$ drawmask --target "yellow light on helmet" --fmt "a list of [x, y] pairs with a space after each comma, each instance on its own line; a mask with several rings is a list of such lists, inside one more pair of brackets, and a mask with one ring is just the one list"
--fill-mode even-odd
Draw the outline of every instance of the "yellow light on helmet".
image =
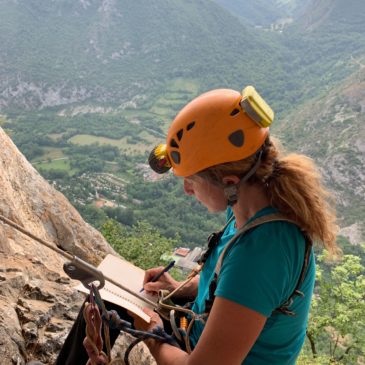
[[265, 128], [269, 127], [271, 125], [274, 118], [274, 112], [258, 93], [253, 86], [248, 86], [242, 90], [242, 97], [241, 106], [250, 117], [253, 120], [257, 123], [260, 127]]

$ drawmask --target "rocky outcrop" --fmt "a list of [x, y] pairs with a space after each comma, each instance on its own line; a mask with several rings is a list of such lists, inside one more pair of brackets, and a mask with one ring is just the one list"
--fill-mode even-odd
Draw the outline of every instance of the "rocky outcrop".
[[[29, 163], [3, 131], [0, 128], [0, 185], [1, 189], [0, 204], [0, 213], [39, 237], [45, 240], [53, 242], [60, 248], [72, 254], [77, 255], [90, 262], [97, 263], [109, 252], [114, 252], [100, 233], [84, 222], [81, 217], [64, 196], [47, 183]], [[13, 229], [1, 224], [0, 229], [0, 237], [3, 237], [0, 246], [0, 250], [11, 254], [13, 253], [34, 255], [53, 269], [58, 268], [62, 269], [63, 259], [51, 251], [28, 239]]]
[[19, 77], [11, 86], [6, 81], [0, 82], [0, 108], [9, 106], [11, 104], [21, 105], [23, 109], [43, 108], [69, 104], [84, 101], [91, 97], [92, 92], [82, 87], [78, 88], [74, 86], [67, 85], [66, 83], [53, 86], [46, 85], [46, 83], [39, 83], [22, 81]]
[[[78, 283], [69, 279], [62, 270], [65, 259], [57, 253], [1, 222], [0, 227], [0, 356], [2, 365], [21, 365], [31, 360], [38, 360], [45, 364], [53, 364], [59, 350], [81, 306], [83, 296], [72, 288]], [[23, 156], [2, 129], [0, 129], [0, 214], [13, 221], [35, 235], [74, 255], [78, 256], [91, 263], [98, 264], [107, 253], [115, 253], [99, 232], [83, 221], [81, 217], [64, 196], [46, 182]], [[146, 353], [141, 346], [134, 354], [138, 359], [134, 363], [152, 363], [147, 355], [141, 358], [141, 352]], [[116, 350], [126, 347], [126, 341], [122, 337]]]
[[62, 345], [64, 339], [79, 309], [83, 299], [81, 295], [73, 290], [71, 280], [57, 270], [52, 270], [45, 264], [33, 255], [16, 253], [6, 254], [1, 253], [2, 264], [0, 271], [0, 354], [3, 364], [23, 364], [27, 361], [34, 359], [39, 360], [46, 364], [53, 364], [56, 356]]

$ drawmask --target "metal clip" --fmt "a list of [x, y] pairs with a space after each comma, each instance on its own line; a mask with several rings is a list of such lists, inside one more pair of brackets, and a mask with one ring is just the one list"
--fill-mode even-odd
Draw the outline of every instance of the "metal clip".
[[89, 290], [91, 289], [91, 284], [97, 281], [100, 284], [97, 286], [98, 290], [103, 288], [105, 284], [105, 279], [103, 273], [99, 270], [90, 264], [84, 261], [76, 256], [74, 256], [71, 262], [67, 262], [63, 265], [63, 269], [65, 272], [71, 279], [78, 280]]

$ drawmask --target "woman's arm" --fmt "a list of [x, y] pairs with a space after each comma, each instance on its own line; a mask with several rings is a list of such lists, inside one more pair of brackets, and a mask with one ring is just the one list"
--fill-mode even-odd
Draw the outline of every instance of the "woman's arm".
[[[181, 283], [172, 278], [172, 277], [169, 273], [165, 273], [161, 276], [159, 280], [155, 282], [149, 281], [164, 268], [159, 267], [157, 268], [153, 268], [146, 271], [143, 286], [146, 292], [150, 294], [157, 294], [159, 290], [163, 289], [167, 289], [171, 292], [177, 288]], [[192, 280], [179, 290], [173, 297], [180, 298], [186, 298], [191, 300], [195, 298], [197, 294], [199, 280], [199, 276], [195, 276]]]
[[225, 364], [236, 365], [240, 365], [245, 358], [255, 342], [263, 328], [266, 321], [266, 317], [259, 313], [241, 305], [221, 297], [216, 297], [210, 314], [207, 323], [196, 347], [190, 355], [183, 351], [167, 344], [161, 344], [155, 341], [148, 341], [147, 344], [158, 365], [200, 365], [204, 364], [217, 365]]
[[[184, 298], [189, 300], [193, 300], [196, 298], [198, 291], [198, 287], [200, 276], [198, 275], [193, 278], [185, 285], [174, 294], [173, 298]], [[179, 286], [182, 282], [178, 282]]]

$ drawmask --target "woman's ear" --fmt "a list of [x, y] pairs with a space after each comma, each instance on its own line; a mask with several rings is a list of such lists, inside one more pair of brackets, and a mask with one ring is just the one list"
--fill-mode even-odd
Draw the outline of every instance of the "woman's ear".
[[236, 185], [240, 182], [240, 178], [238, 176], [234, 175], [229, 175], [222, 178], [222, 181], [224, 185]]

